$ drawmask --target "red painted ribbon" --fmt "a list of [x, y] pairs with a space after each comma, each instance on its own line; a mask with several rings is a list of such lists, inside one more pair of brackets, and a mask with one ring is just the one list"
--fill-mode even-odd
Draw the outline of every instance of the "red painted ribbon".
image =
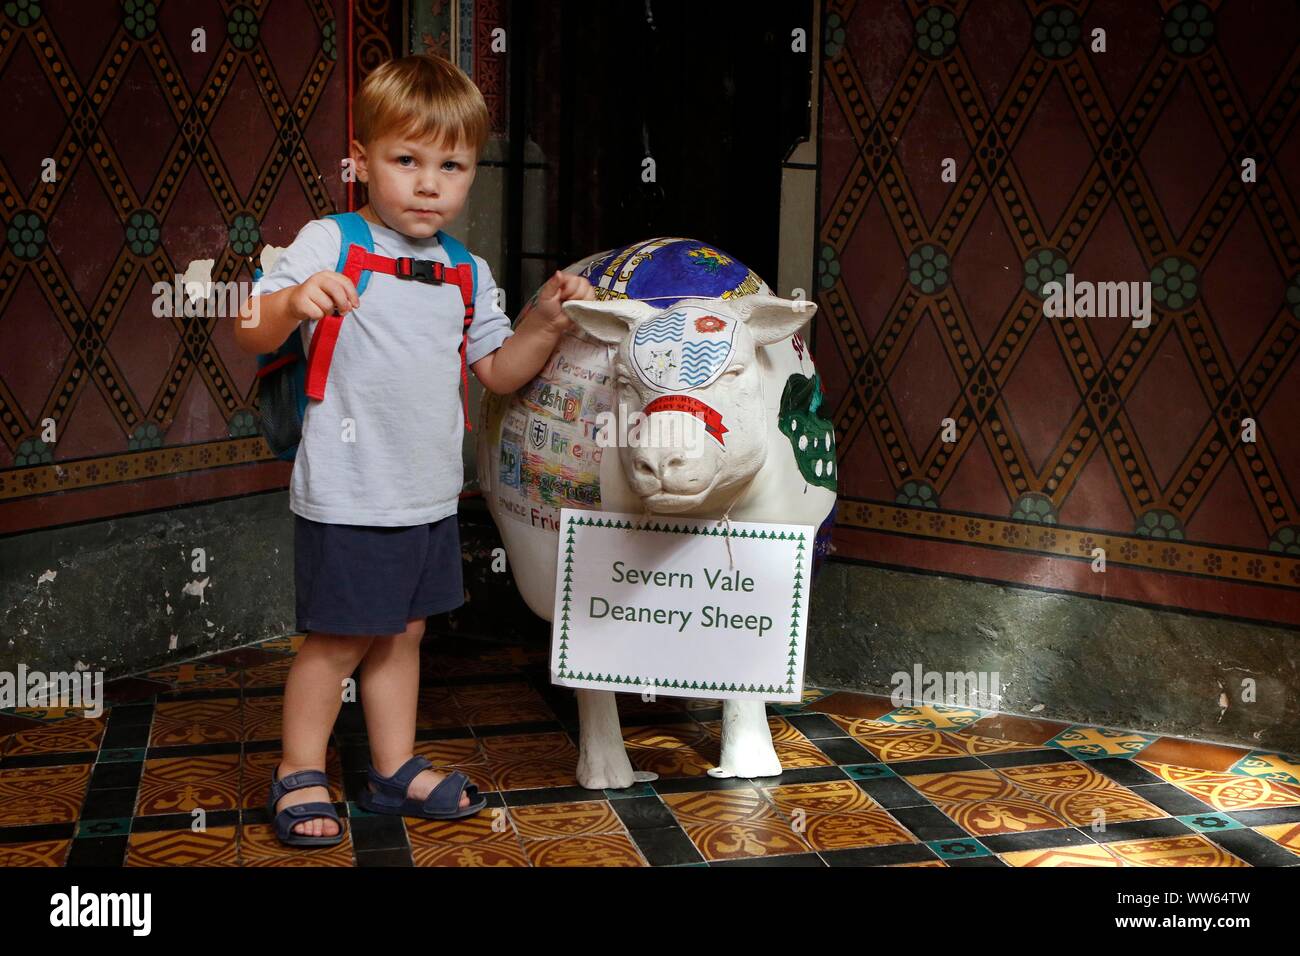
[[709, 405], [691, 396], [675, 395], [666, 395], [655, 399], [645, 406], [644, 412], [647, 416], [657, 412], [677, 411], [689, 413], [702, 420], [708, 433], [721, 445], [725, 446], [723, 436], [728, 430], [723, 423], [721, 414]]

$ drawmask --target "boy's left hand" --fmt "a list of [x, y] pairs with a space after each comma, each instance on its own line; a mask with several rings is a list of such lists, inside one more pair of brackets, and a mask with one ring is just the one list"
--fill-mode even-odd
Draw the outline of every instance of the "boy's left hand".
[[563, 302], [575, 299], [595, 299], [594, 290], [587, 279], [579, 275], [557, 271], [544, 285], [538, 293], [534, 308], [538, 311], [550, 331], [562, 334], [570, 331], [577, 326], [565, 313], [561, 307]]

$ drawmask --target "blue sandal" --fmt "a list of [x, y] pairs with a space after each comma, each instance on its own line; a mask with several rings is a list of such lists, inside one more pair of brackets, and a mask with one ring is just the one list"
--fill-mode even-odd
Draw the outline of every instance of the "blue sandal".
[[[446, 775], [423, 801], [407, 796], [409, 784], [420, 772], [433, 766], [429, 759], [416, 755], [406, 762], [390, 777], [381, 776], [372, 764], [369, 769], [368, 777], [370, 785], [359, 794], [356, 803], [368, 812], [390, 814], [438, 820], [456, 819], [476, 814], [487, 805], [487, 797], [481, 797], [476, 786], [459, 770]], [[469, 797], [470, 804], [462, 809], [459, 804], [462, 792]]]
[[[267, 818], [272, 818], [277, 837], [283, 844], [291, 846], [332, 846], [341, 842], [344, 835], [342, 823], [337, 812], [331, 803], [321, 801], [307, 802], [287, 806], [277, 813], [275, 808], [278, 801], [288, 792], [314, 786], [328, 787], [328, 779], [324, 771], [311, 769], [294, 772], [277, 779], [276, 775], [279, 768], [278, 763], [271, 771], [271, 785], [267, 808]], [[338, 832], [331, 836], [310, 836], [294, 832], [292, 828], [299, 823], [314, 818], [327, 818], [333, 820], [338, 827]]]

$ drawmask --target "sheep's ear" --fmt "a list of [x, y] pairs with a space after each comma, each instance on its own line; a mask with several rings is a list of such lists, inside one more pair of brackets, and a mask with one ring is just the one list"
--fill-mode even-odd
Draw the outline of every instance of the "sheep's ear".
[[745, 322], [753, 337], [755, 347], [767, 346], [790, 337], [816, 313], [817, 305], [812, 301], [801, 299], [786, 299], [764, 294], [752, 294], [735, 299], [737, 315]]
[[640, 321], [656, 314], [658, 310], [643, 301], [631, 299], [574, 299], [563, 302], [561, 306], [568, 317], [578, 325], [584, 332], [605, 343], [618, 345], [625, 339], [631, 327]]

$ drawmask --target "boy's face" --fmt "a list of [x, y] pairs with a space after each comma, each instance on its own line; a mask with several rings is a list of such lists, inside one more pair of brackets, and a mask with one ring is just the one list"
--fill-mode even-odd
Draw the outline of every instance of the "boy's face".
[[384, 134], [364, 146], [353, 140], [352, 152], [358, 179], [367, 184], [371, 208], [388, 227], [413, 238], [428, 238], [456, 218], [462, 209], [475, 176], [477, 158], [473, 149], [462, 142], [449, 149], [442, 146], [434, 139], [420, 140], [404, 134]]

